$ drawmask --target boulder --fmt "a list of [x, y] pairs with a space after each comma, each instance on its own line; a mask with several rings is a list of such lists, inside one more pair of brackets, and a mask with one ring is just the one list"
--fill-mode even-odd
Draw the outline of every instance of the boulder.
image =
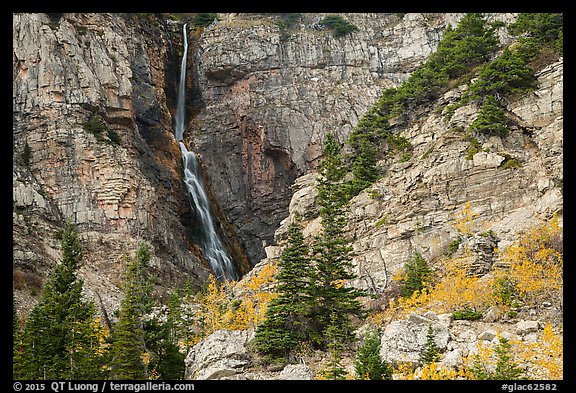
[[485, 331], [484, 331], [478, 335], [478, 340], [486, 341], [490, 341], [497, 337], [497, 332], [493, 330], [487, 330]]
[[520, 320], [515, 326], [516, 332], [517, 334], [522, 336], [531, 333], [537, 332], [540, 326], [539, 322], [537, 321], [532, 321]]
[[248, 343], [253, 339], [254, 331], [245, 331], [227, 330], [223, 329], [215, 332], [199, 343], [192, 347], [187, 356], [185, 362], [186, 367], [185, 374], [185, 379], [198, 380], [218, 379], [240, 373], [252, 364], [252, 359], [247, 348]]
[[435, 321], [413, 314], [407, 320], [394, 321], [387, 325], [381, 337], [381, 343], [380, 356], [385, 360], [395, 365], [402, 362], [407, 362], [412, 363], [415, 367], [419, 365], [421, 353], [425, 347], [427, 339], [428, 325], [432, 326], [436, 342], [439, 352], [445, 352], [449, 339], [449, 333], [448, 326], [442, 323]]
[[284, 380], [312, 380], [313, 373], [309, 366], [302, 364], [289, 364], [281, 371], [279, 375], [279, 379]]

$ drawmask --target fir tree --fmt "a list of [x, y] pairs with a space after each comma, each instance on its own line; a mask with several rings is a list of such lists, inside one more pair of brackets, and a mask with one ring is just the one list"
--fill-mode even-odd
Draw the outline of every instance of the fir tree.
[[411, 258], [406, 262], [405, 269], [407, 274], [405, 282], [400, 294], [404, 297], [410, 297], [415, 291], [423, 289], [426, 281], [430, 273], [430, 270], [424, 258], [418, 252], [414, 252]]
[[392, 369], [389, 363], [380, 357], [380, 343], [378, 331], [367, 332], [361, 347], [358, 349], [354, 365], [357, 379], [382, 380], [392, 380]]
[[421, 355], [421, 360], [424, 365], [428, 365], [439, 361], [440, 357], [436, 343], [433, 329], [431, 324], [429, 325], [426, 338], [426, 343]]
[[342, 359], [342, 353], [345, 346], [344, 344], [347, 339], [340, 326], [339, 316], [333, 311], [330, 316], [330, 322], [323, 333], [329, 354], [329, 359], [326, 370], [323, 370], [323, 377], [333, 380], [340, 380], [345, 379], [346, 373], [341, 363]]
[[497, 357], [497, 361], [495, 371], [491, 379], [500, 380], [515, 380], [523, 378], [524, 370], [515, 363], [511, 351], [511, 345], [508, 339], [499, 336], [499, 343], [495, 350]]
[[488, 368], [486, 364], [483, 363], [477, 354], [471, 369], [471, 371], [477, 380], [516, 380], [524, 378], [524, 370], [515, 363], [511, 351], [511, 345], [508, 339], [499, 336], [499, 343], [494, 351], [497, 356], [496, 364], [493, 371]]
[[276, 276], [277, 284], [273, 290], [278, 293], [278, 297], [274, 298], [267, 307], [265, 320], [259, 325], [256, 331], [256, 345], [259, 350], [274, 357], [285, 357], [301, 342], [306, 339], [309, 326], [306, 317], [311, 306], [312, 300], [310, 293], [310, 262], [308, 256], [308, 247], [305, 243], [301, 229], [299, 215], [296, 215], [288, 230], [288, 244], [283, 250], [279, 262], [279, 271]]
[[139, 246], [134, 259], [127, 256], [123, 284], [123, 298], [121, 302], [118, 322], [113, 327], [111, 339], [111, 375], [113, 379], [146, 379], [148, 375], [147, 362], [148, 355], [146, 345], [143, 317], [150, 308], [151, 304], [151, 286], [148, 280], [146, 271], [150, 258], [149, 250], [143, 241]]
[[111, 339], [111, 377], [115, 379], [137, 379], [154, 378], [175, 380], [183, 378], [185, 366], [184, 362], [185, 356], [180, 352], [174, 332], [174, 317], [170, 315], [166, 320], [161, 320], [159, 316], [150, 317], [150, 314], [156, 301], [153, 291], [153, 281], [149, 272], [151, 256], [147, 243], [141, 242], [138, 247], [134, 257], [125, 257], [125, 270], [123, 284], [123, 291], [124, 297], [121, 302], [118, 322], [113, 327]]
[[[310, 317], [316, 324], [314, 331], [321, 334], [330, 324], [335, 324], [340, 329], [344, 337], [352, 338], [353, 332], [350, 322], [351, 315], [361, 315], [363, 311], [357, 298], [364, 295], [363, 292], [345, 284], [356, 277], [352, 270], [352, 248], [349, 240], [344, 236], [345, 215], [344, 206], [347, 200], [343, 196], [348, 194], [347, 186], [344, 181], [344, 176], [346, 172], [341, 160], [340, 149], [333, 136], [329, 133], [324, 141], [322, 166], [318, 182], [318, 202], [322, 221], [323, 231], [316, 239], [314, 254], [315, 269], [312, 288], [315, 304]], [[331, 313], [335, 313], [335, 321], [331, 320]], [[317, 336], [316, 340], [321, 344], [323, 340]]]
[[147, 320], [144, 327], [146, 348], [150, 356], [150, 361], [147, 366], [150, 375], [162, 380], [178, 380], [183, 379], [185, 370], [185, 355], [179, 351], [179, 347], [173, 333], [175, 329], [172, 319], [170, 315], [166, 321], [162, 321], [157, 318]]
[[341, 149], [335, 137], [332, 133], [328, 133], [324, 138], [322, 151], [323, 157], [320, 166], [320, 172], [317, 178], [318, 202], [320, 206], [320, 213], [324, 216], [326, 215], [335, 216], [342, 206], [348, 202], [349, 198], [349, 194], [347, 186], [344, 182], [344, 178], [347, 173], [347, 169], [342, 160]]
[[79, 238], [72, 223], [66, 222], [61, 241], [62, 260], [53, 270], [44, 288], [41, 299], [31, 312], [26, 322], [22, 336], [22, 345], [14, 371], [15, 378], [22, 379], [98, 379], [102, 377], [103, 358], [99, 346], [99, 326], [95, 319], [95, 308], [93, 302], [85, 301], [82, 296], [83, 280], [77, 277], [77, 272], [81, 265], [83, 254]]
[[427, 67], [432, 66], [439, 69], [450, 78], [454, 78], [463, 74], [473, 67], [488, 61], [498, 44], [498, 40], [495, 34], [494, 29], [489, 26], [481, 13], [467, 13], [459, 22], [456, 28], [452, 28], [448, 26], [439, 44], [437, 49], [426, 64]]
[[372, 142], [366, 138], [360, 138], [355, 153], [352, 164], [352, 170], [353, 178], [350, 192], [351, 196], [357, 195], [361, 191], [375, 182], [380, 175], [377, 165], [377, 150], [373, 142]]
[[20, 324], [17, 312], [16, 302], [14, 292], [13, 295], [12, 307], [13, 313], [13, 370], [15, 374], [20, 362], [20, 354], [22, 342], [21, 339], [22, 334], [21, 331]]

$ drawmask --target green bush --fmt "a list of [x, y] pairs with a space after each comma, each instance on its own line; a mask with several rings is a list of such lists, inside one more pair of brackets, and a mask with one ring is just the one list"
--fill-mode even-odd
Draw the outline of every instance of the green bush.
[[25, 166], [30, 166], [32, 155], [32, 150], [28, 143], [26, 141], [22, 152], [22, 159], [24, 163]]
[[477, 320], [482, 318], [482, 313], [476, 311], [472, 309], [466, 308], [465, 309], [454, 311], [452, 314], [454, 320]]
[[356, 26], [350, 23], [338, 15], [328, 15], [320, 21], [320, 24], [332, 30], [334, 37], [341, 37], [359, 30]]
[[216, 13], [197, 13], [194, 17], [193, 21], [193, 25], [197, 27], [206, 27], [213, 23], [213, 21], [218, 19]]
[[525, 35], [535, 42], [540, 46], [552, 46], [561, 53], [563, 52], [563, 13], [520, 13], [514, 23], [508, 26], [509, 33], [520, 36]]
[[459, 236], [450, 242], [447, 248], [446, 255], [449, 257], [453, 255], [458, 249], [463, 240], [461, 236]]
[[99, 115], [95, 114], [85, 123], [83, 125], [83, 129], [93, 135], [99, 143], [105, 143], [117, 145], [120, 145], [122, 142], [121, 136], [114, 130], [109, 129], [106, 124], [103, 118]]
[[508, 135], [507, 118], [504, 110], [499, 107], [496, 100], [493, 96], [488, 96], [484, 101], [476, 119], [471, 124], [468, 131], [491, 135], [498, 135], [504, 137]]
[[504, 159], [501, 163], [499, 167], [501, 169], [508, 169], [517, 168], [521, 166], [520, 162], [515, 158], [508, 154], [504, 154]]
[[100, 134], [107, 129], [104, 123], [102, 118], [98, 115], [94, 115], [83, 125], [83, 129], [93, 134]]
[[107, 134], [108, 137], [111, 143], [118, 145], [120, 145], [122, 141], [121, 136], [114, 130], [109, 130]]

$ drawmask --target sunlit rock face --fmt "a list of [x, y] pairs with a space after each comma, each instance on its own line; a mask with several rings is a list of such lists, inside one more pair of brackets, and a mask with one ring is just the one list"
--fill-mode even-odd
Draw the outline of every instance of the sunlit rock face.
[[[172, 135], [171, 117], [166, 98], [166, 76], [170, 45], [168, 32], [159, 27], [133, 17], [111, 14], [66, 14], [50, 17], [45, 14], [13, 14], [13, 167], [14, 269], [22, 299], [27, 298], [60, 256], [58, 232], [67, 219], [75, 224], [83, 243], [85, 259], [82, 270], [88, 291], [100, 294], [107, 308], [117, 303], [122, 269], [121, 255], [135, 251], [139, 241], [146, 241], [152, 249], [154, 268], [160, 278], [160, 287], [188, 278], [196, 279], [207, 276], [209, 270], [197, 257], [181, 219], [190, 208], [183, 190], [180, 171], [181, 154]], [[89, 124], [99, 124], [101, 128], [85, 127]]]
[[204, 29], [199, 36], [194, 57], [198, 87], [205, 105], [191, 125], [189, 138], [208, 170], [208, 180], [225, 214], [235, 226], [239, 237], [253, 264], [265, 256], [264, 247], [272, 245], [274, 231], [285, 217], [292, 193], [291, 185], [297, 177], [315, 169], [321, 153], [321, 143], [325, 133], [334, 132], [342, 143], [362, 116], [385, 88], [398, 85], [435, 50], [444, 27], [457, 22], [461, 14], [369, 14], [341, 14], [344, 18], [358, 27], [358, 32], [337, 38], [328, 30], [319, 28], [318, 21], [326, 14], [302, 14], [298, 23], [286, 29], [278, 27], [278, 17], [268, 14], [220, 14], [220, 21]]

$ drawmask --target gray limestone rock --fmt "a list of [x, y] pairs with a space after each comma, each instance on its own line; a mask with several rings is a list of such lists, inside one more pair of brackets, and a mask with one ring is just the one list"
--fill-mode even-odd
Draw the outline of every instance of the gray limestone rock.
[[185, 378], [198, 380], [217, 379], [240, 373], [252, 363], [247, 347], [254, 334], [252, 331], [242, 331], [218, 330], [190, 349], [185, 361], [186, 367]]

